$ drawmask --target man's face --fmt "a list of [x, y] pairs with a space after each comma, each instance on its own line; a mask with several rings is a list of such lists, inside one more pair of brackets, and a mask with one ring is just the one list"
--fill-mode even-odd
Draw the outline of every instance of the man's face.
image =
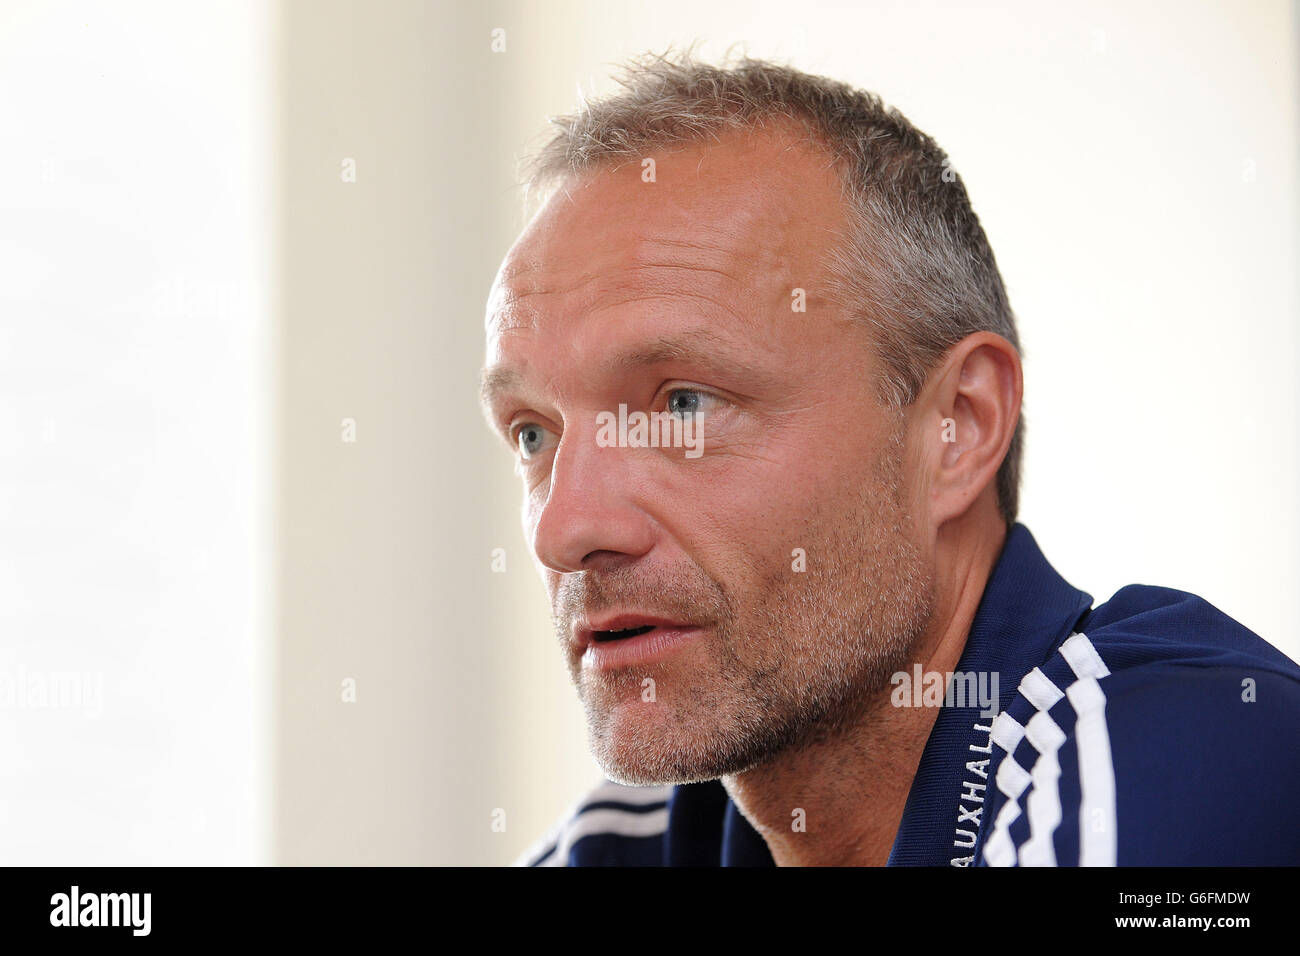
[[[903, 420], [875, 400], [876, 363], [864, 329], [833, 302], [825, 257], [848, 229], [838, 179], [825, 158], [770, 131], [656, 156], [655, 182], [644, 181], [641, 162], [588, 174], [557, 193], [516, 243], [499, 272], [488, 306], [488, 412], [519, 456], [525, 532], [550, 594], [558, 637], [586, 711], [593, 752], [611, 779], [640, 784], [702, 780], [745, 771], [782, 751], [848, 725], [907, 662], [932, 608], [933, 567], [913, 542]], [[627, 412], [691, 414], [700, 451], [617, 440], [620, 405]]]

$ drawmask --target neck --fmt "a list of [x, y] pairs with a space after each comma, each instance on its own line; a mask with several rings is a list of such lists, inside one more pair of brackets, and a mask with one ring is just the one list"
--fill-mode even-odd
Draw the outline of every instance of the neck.
[[[721, 778], [732, 800], [764, 839], [776, 863], [781, 866], [838, 865], [884, 865], [890, 855], [910, 789], [926, 743], [939, 713], [938, 706], [891, 707], [891, 686], [876, 690], [861, 711], [861, 716], [833, 734], [817, 736], [742, 774]], [[973, 537], [970, 541], [938, 541], [940, 554], [948, 544], [951, 557], [936, 569], [936, 604], [931, 623], [914, 648], [914, 661], [926, 672], [948, 673], [956, 669], [987, 582], [1005, 540], [1005, 527]]]

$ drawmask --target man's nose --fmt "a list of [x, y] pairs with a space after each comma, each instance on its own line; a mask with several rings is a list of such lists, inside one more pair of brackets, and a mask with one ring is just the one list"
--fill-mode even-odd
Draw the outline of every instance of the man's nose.
[[532, 546], [539, 561], [550, 570], [563, 573], [607, 567], [639, 558], [651, 549], [655, 525], [641, 504], [639, 493], [646, 486], [645, 461], [639, 449], [598, 445], [594, 422], [590, 428], [566, 428], [553, 456], [548, 493], [533, 521]]

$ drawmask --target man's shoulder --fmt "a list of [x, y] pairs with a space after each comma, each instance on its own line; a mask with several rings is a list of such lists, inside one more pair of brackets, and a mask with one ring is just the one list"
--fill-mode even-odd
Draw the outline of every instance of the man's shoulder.
[[664, 835], [668, 826], [668, 802], [674, 788], [670, 786], [635, 787], [604, 780], [571, 806], [544, 835], [513, 863], [517, 866], [655, 866], [662, 864]]
[[1173, 588], [1134, 584], [1118, 590], [1110, 600], [1084, 615], [1075, 630], [1087, 633], [1116, 672], [1151, 663], [1168, 662], [1200, 666], [1261, 666], [1278, 672], [1300, 677], [1300, 666], [1261, 637], [1199, 595]]
[[1300, 863], [1300, 837], [1288, 837], [1289, 797], [1300, 784], [1300, 666], [1248, 629], [1196, 595], [1173, 589], [1134, 585], [1120, 590], [1110, 601], [1085, 615], [1047, 661], [1024, 676], [1010, 705], [995, 719], [992, 737], [999, 757], [986, 811], [992, 819], [983, 846], [983, 862], [990, 865], [1146, 865]]

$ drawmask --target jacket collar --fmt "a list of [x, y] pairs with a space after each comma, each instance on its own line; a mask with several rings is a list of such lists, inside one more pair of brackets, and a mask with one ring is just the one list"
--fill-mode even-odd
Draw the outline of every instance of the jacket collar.
[[[1093, 605], [1091, 596], [1066, 582], [1044, 556], [1027, 527], [1018, 523], [1011, 529], [977, 610], [957, 671], [998, 676], [998, 712], [1007, 708], [1016, 694], [1021, 677], [1045, 660]], [[973, 865], [978, 841], [984, 827], [982, 809], [994, 766], [990, 734], [992, 718], [984, 715], [976, 701], [970, 707], [943, 706], [928, 739], [905, 808], [888, 865]]]

